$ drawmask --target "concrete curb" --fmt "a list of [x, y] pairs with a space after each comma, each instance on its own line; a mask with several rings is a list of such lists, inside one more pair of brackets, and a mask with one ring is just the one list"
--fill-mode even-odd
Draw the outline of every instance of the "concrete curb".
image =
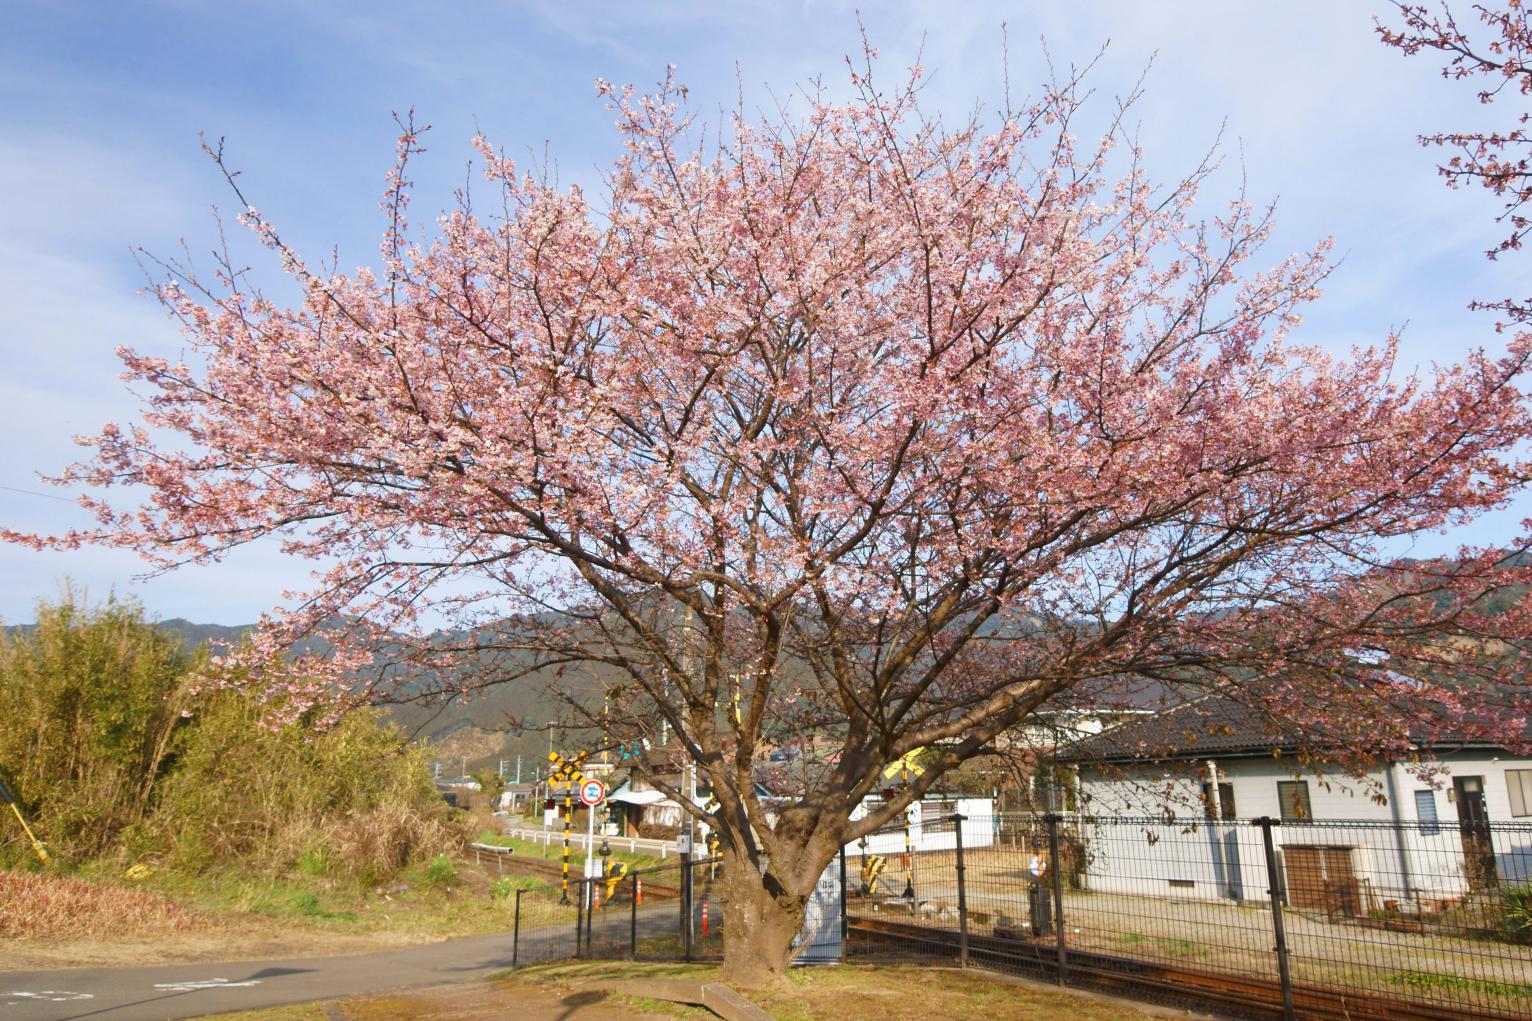
[[728, 986], [717, 982], [702, 982], [682, 980], [634, 979], [596, 984], [592, 986], [609, 992], [704, 1007], [725, 1021], [774, 1021], [772, 1016]]

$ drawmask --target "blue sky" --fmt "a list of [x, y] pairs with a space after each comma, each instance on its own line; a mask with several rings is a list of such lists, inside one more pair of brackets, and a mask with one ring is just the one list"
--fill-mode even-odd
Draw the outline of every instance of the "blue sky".
[[[591, 184], [617, 151], [609, 115], [591, 88], [596, 77], [651, 86], [673, 62], [700, 111], [732, 106], [741, 82], [752, 105], [818, 76], [842, 91], [846, 53], [859, 49], [856, 7], [849, 3], [288, 3], [8, 0], [0, 9], [0, 347], [9, 370], [0, 375], [0, 522], [45, 531], [85, 522], [81, 512], [35, 478], [75, 458], [70, 436], [131, 417], [135, 402], [118, 377], [117, 344], [174, 354], [181, 340], [141, 289], [133, 246], [173, 256], [182, 240], [199, 256], [217, 240], [211, 206], [232, 200], [198, 147], [198, 130], [224, 137], [248, 195], [296, 246], [313, 254], [338, 246], [343, 267], [373, 258], [382, 221], [376, 207], [396, 134], [390, 112], [411, 107], [432, 127], [428, 153], [414, 169], [416, 220], [447, 206], [463, 178], [476, 125], [513, 155], [547, 148], [565, 182]], [[1470, 89], [1442, 82], [1429, 58], [1405, 60], [1375, 41], [1372, 2], [874, 3], [863, 0], [861, 18], [890, 72], [920, 58], [932, 76], [927, 98], [954, 117], [1000, 96], [1002, 22], [1010, 42], [1010, 75], [1017, 92], [1042, 77], [1040, 36], [1058, 64], [1083, 61], [1111, 41], [1092, 81], [1105, 107], [1154, 60], [1137, 116], [1153, 173], [1166, 180], [1190, 168], [1223, 126], [1227, 168], [1210, 193], [1232, 196], [1244, 174], [1252, 200], [1280, 200], [1272, 259], [1332, 234], [1346, 259], [1298, 338], [1340, 350], [1408, 323], [1404, 358], [1413, 365], [1454, 359], [1472, 346], [1496, 346], [1488, 318], [1464, 310], [1471, 297], [1525, 293], [1521, 262], [1488, 263], [1481, 254], [1498, 237], [1489, 196], [1443, 188], [1418, 132], [1487, 122]], [[20, 622], [68, 576], [98, 597], [113, 589], [138, 595], [157, 616], [244, 623], [304, 583], [307, 569], [263, 548], [241, 552], [223, 566], [134, 581], [142, 565], [128, 554], [100, 550], [43, 554], [0, 546], [0, 620]], [[1488, 519], [1463, 540], [1509, 539], [1526, 507]]]

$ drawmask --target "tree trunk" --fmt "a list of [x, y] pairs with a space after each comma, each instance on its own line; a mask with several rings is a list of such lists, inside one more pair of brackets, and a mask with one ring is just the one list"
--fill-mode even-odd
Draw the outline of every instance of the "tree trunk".
[[779, 877], [772, 868], [763, 876], [748, 860], [727, 860], [724, 872], [724, 961], [720, 976], [724, 981], [742, 988], [757, 988], [784, 976], [791, 964], [793, 939], [802, 928], [809, 893], [815, 884], [811, 880], [806, 887], [793, 876]]

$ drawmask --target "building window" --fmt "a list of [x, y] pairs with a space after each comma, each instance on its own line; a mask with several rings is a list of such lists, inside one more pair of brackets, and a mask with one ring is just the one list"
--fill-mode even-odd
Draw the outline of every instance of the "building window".
[[[1236, 817], [1236, 813], [1233, 788], [1231, 783], [1219, 783], [1217, 794], [1217, 819], [1232, 819]], [[1214, 817], [1214, 806], [1212, 785], [1208, 783], [1202, 783], [1202, 792], [1205, 816], [1210, 819]]]
[[1281, 820], [1286, 821], [1307, 821], [1312, 819], [1308, 781], [1278, 781], [1277, 785]]
[[1414, 797], [1420, 834], [1430, 836], [1440, 834], [1434, 790], [1415, 790]]
[[1525, 817], [1532, 816], [1532, 769], [1508, 769], [1505, 773], [1510, 801], [1511, 813], [1512, 817]]

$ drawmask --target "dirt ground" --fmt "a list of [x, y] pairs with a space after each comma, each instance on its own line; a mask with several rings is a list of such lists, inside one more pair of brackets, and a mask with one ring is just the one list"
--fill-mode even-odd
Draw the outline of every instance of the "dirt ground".
[[362, 998], [306, 1004], [270, 1010], [216, 1016], [217, 1021], [502, 1021], [510, 1015], [518, 1021], [653, 1021], [674, 1018], [675, 1014], [636, 1010], [630, 1002], [611, 1000], [602, 993], [583, 990], [536, 989], [507, 983], [473, 983], [464, 985], [427, 988], [389, 996]]

